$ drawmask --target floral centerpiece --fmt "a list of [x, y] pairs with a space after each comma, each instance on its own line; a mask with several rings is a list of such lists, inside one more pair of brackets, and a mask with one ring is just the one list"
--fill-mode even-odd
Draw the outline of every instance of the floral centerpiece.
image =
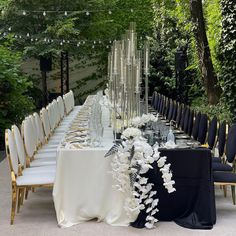
[[170, 164], [166, 164], [166, 157], [160, 157], [160, 154], [158, 150], [158, 145], [150, 146], [142, 136], [141, 130], [137, 128], [131, 127], [123, 131], [122, 136], [123, 141], [115, 146], [108, 152], [106, 156], [112, 155], [112, 161], [111, 165], [112, 169], [112, 175], [116, 183], [114, 187], [118, 190], [124, 193], [131, 192], [130, 196], [126, 198], [124, 205], [127, 215], [131, 218], [135, 213], [137, 217], [141, 210], [145, 210], [147, 215], [145, 226], [150, 229], [155, 227], [154, 225], [158, 220], [155, 216], [158, 211], [158, 203], [159, 199], [155, 196], [157, 192], [153, 190], [154, 184], [149, 182], [148, 178], [143, 175], [153, 168], [153, 165], [156, 163], [162, 174], [163, 184], [169, 194], [177, 190], [173, 187], [175, 183], [172, 179], [172, 174], [170, 170]]

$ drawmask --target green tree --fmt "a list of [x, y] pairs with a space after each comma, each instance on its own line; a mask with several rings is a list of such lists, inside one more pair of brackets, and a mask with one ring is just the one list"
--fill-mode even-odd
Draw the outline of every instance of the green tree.
[[222, 16], [222, 31], [220, 43], [220, 48], [219, 57], [221, 65], [220, 77], [223, 84], [223, 94], [227, 104], [229, 107], [232, 114], [232, 120], [236, 123], [236, 101], [235, 97], [236, 93], [236, 36], [235, 38], [236, 32], [236, 14], [235, 1], [231, 0], [225, 0], [221, 2]]
[[2, 144], [4, 133], [4, 129], [9, 128], [13, 124], [19, 124], [25, 116], [27, 114], [34, 108], [33, 102], [31, 98], [27, 94], [32, 84], [22, 73], [20, 69], [21, 59], [21, 54], [8, 48], [10, 46], [5, 44], [0, 46], [0, 140]]

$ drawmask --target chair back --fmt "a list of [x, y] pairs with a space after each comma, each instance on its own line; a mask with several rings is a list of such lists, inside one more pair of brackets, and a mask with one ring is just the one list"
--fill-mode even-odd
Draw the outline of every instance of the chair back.
[[187, 106], [185, 113], [184, 121], [183, 128], [184, 131], [187, 135], [188, 131], [189, 118], [190, 114], [190, 110]]
[[43, 125], [44, 131], [45, 134], [47, 139], [50, 137], [51, 132], [49, 120], [48, 113], [46, 109], [44, 108], [42, 108], [40, 112], [41, 117]]
[[5, 132], [5, 137], [6, 155], [7, 155], [11, 170], [11, 172], [12, 170], [17, 177], [18, 174], [18, 161], [17, 150], [13, 134], [11, 130], [9, 129], [8, 128]]
[[167, 117], [167, 118], [170, 122], [172, 120], [173, 110], [173, 102], [171, 98], [169, 101], [169, 109]]
[[35, 120], [36, 129], [39, 142], [41, 143], [39, 144], [45, 144], [45, 136], [43, 128], [42, 120], [40, 119], [39, 114], [35, 112], [33, 115], [33, 116]]
[[180, 125], [182, 114], [183, 109], [183, 105], [181, 104], [179, 104], [178, 107], [176, 121], [177, 127], [181, 126]]
[[26, 156], [25, 149], [22, 136], [21, 135], [19, 128], [15, 125], [12, 126], [12, 131], [15, 141], [17, 152], [19, 160], [20, 163], [22, 167], [26, 167]]
[[236, 124], [234, 124], [229, 128], [228, 137], [227, 135], [226, 150], [226, 157], [228, 162], [231, 163], [235, 160], [236, 152]]
[[171, 119], [175, 121], [176, 121], [178, 106], [178, 104], [175, 100], [173, 104], [173, 109], [172, 118]]
[[222, 157], [225, 151], [226, 135], [226, 121], [223, 121], [220, 125], [218, 133], [218, 148], [219, 156]]
[[60, 116], [61, 120], [64, 118], [65, 113], [65, 109], [63, 100], [61, 96], [60, 95], [57, 99], [57, 100], [59, 111]]
[[207, 140], [209, 148], [212, 150], [214, 148], [216, 139], [217, 129], [217, 118], [215, 115], [210, 122], [209, 125], [208, 132], [208, 136]]
[[208, 118], [206, 114], [202, 114], [200, 119], [199, 126], [198, 135], [197, 142], [198, 140], [201, 144], [205, 144], [207, 134], [208, 124]]
[[190, 110], [188, 122], [188, 126], [187, 133], [191, 138], [193, 127], [194, 113], [194, 111], [192, 110]]
[[183, 131], [184, 129], [184, 122], [187, 109], [187, 108], [183, 103], [183, 110], [180, 122], [180, 127]]
[[35, 136], [36, 135], [33, 131], [33, 126], [31, 121], [30, 118], [26, 118], [22, 123], [23, 133], [24, 140], [26, 152], [29, 158], [31, 158], [33, 157], [37, 147]]
[[192, 134], [194, 139], [197, 140], [198, 137], [199, 125], [201, 117], [201, 112], [198, 112], [196, 116], [195, 117], [193, 128]]

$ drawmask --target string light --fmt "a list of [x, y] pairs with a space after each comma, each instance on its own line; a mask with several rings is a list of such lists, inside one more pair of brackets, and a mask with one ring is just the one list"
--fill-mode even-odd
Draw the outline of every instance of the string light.
[[43, 15], [44, 16], [46, 16], [46, 12], [44, 10]]
[[86, 15], [89, 16], [90, 15], [89, 11], [86, 11]]
[[64, 14], [66, 17], [68, 15], [67, 11], [65, 11]]
[[8, 31], [11, 31], [12, 28], [10, 27], [9, 26]]
[[[70, 44], [70, 45], [79, 47], [79, 46], [87, 44], [85, 43], [89, 41], [92, 49], [96, 48], [96, 44], [100, 45], [104, 45], [105, 48], [110, 48], [110, 44], [112, 43], [113, 40], [100, 40], [100, 39], [96, 41], [97, 40], [84, 40], [78, 41], [74, 40], [56, 39], [51, 39], [47, 37], [42, 38], [40, 39], [35, 37], [28, 32], [27, 34], [23, 35], [18, 34], [14, 34], [13, 37], [16, 39], [23, 39], [28, 40], [33, 43], [34, 42], [39, 42], [44, 43], [43, 42], [48, 44], [53, 43], [57, 43], [62, 46], [66, 43], [66, 44]], [[11, 33], [9, 32], [1, 32], [0, 30], [0, 33], [1, 37], [4, 37]], [[101, 43], [103, 43], [104, 41], [105, 45]]]
[[26, 11], [23, 11], [23, 13], [21, 13], [25, 16], [26, 15]]

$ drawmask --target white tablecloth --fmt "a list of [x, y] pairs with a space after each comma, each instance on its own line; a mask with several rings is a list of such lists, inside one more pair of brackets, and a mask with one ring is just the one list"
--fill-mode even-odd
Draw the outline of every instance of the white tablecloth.
[[[96, 218], [100, 221], [103, 221], [111, 225], [118, 226], [127, 226], [132, 221], [136, 219], [137, 215], [134, 216], [133, 219], [128, 218], [123, 207], [125, 198], [131, 193], [124, 194], [111, 187], [115, 184], [110, 172], [111, 168], [110, 166], [111, 158], [112, 157], [104, 158], [104, 154], [110, 149], [113, 144], [112, 141], [113, 140], [111, 128], [105, 128], [104, 132], [103, 147], [95, 148], [77, 149], [79, 150], [71, 149], [59, 148], [58, 151], [57, 166], [55, 182], [53, 192], [53, 196], [56, 213], [59, 226], [63, 227], [67, 227], [86, 221]], [[108, 123], [106, 119], [105, 126]]]

